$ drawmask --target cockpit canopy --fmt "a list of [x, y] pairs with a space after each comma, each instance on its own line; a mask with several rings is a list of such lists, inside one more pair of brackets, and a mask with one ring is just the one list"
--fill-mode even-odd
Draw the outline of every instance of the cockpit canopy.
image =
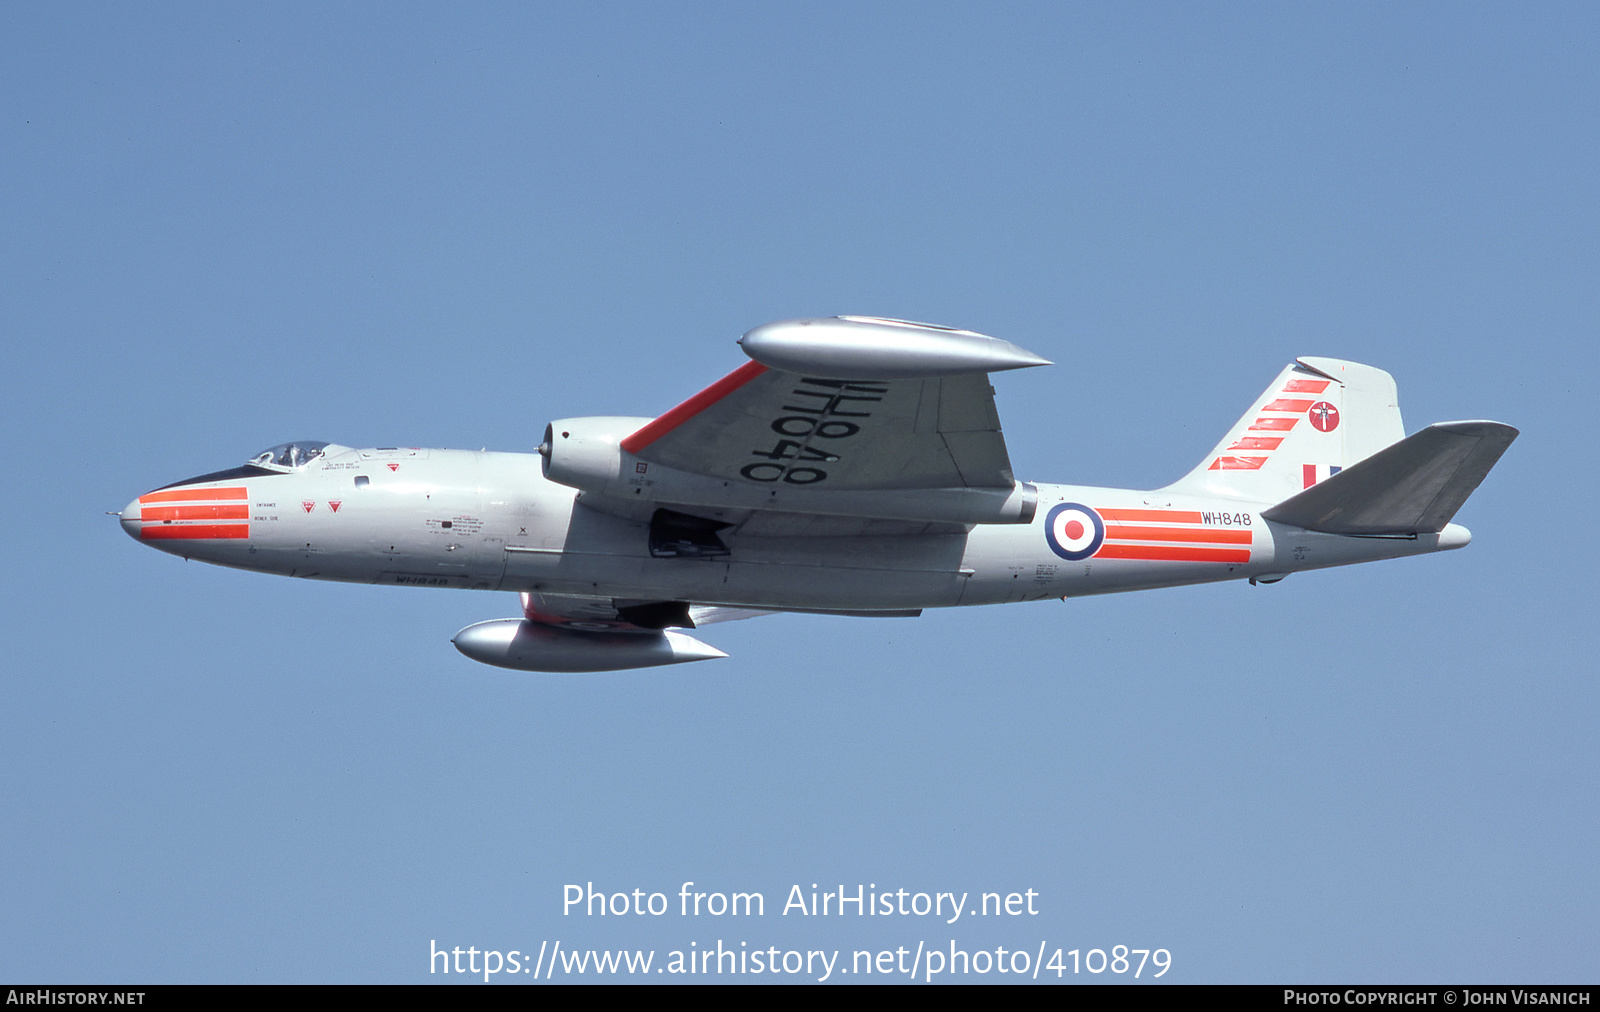
[[276, 471], [288, 471], [297, 469], [322, 456], [329, 443], [325, 441], [312, 441], [302, 440], [279, 444], [257, 454], [249, 461], [250, 465]]

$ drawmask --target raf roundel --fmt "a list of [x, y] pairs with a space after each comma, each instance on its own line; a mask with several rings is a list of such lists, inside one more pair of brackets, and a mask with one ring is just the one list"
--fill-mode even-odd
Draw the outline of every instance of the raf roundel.
[[1077, 503], [1062, 503], [1051, 509], [1046, 518], [1045, 534], [1048, 545], [1055, 554], [1069, 561], [1078, 561], [1091, 557], [1100, 549], [1105, 537], [1104, 521], [1094, 509]]

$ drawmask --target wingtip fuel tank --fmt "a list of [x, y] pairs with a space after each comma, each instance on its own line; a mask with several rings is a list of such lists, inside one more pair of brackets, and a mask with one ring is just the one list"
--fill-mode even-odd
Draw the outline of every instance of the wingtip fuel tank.
[[834, 379], [857, 380], [921, 379], [1049, 365], [1050, 361], [1009, 342], [974, 332], [916, 322], [864, 316], [845, 316], [829, 318], [808, 318], [780, 321], [752, 329], [738, 343], [753, 360], [772, 369]]
[[476, 661], [510, 669], [547, 672], [592, 672], [656, 666], [727, 657], [726, 653], [688, 635], [668, 630], [650, 633], [628, 632], [604, 632], [570, 629], [519, 619], [502, 619], [477, 623], [461, 630], [451, 641], [462, 654]]

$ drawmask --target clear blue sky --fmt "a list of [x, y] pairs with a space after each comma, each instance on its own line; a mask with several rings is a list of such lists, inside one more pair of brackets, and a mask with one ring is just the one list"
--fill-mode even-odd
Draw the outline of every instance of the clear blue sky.
[[[0, 833], [0, 978], [45, 982], [428, 981], [428, 942], [482, 949], [755, 947], [1168, 948], [1180, 981], [1593, 981], [1597, 972], [1596, 547], [1580, 522], [1595, 497], [1593, 413], [1576, 380], [1596, 372], [1600, 13], [1590, 4], [746, 5], [10, 5], [0, 12], [0, 290], [7, 371]], [[1396, 375], [1408, 428], [1457, 417], [1503, 419], [1524, 434], [1458, 517], [1477, 537], [1466, 551], [1293, 578], [876, 621], [782, 615], [708, 630], [731, 660], [592, 676], [517, 674], [470, 663], [448, 641], [462, 625], [517, 613], [512, 595], [306, 583], [209, 567], [139, 548], [104, 513], [151, 487], [224, 466], [283, 439], [527, 450], [552, 417], [658, 413], [744, 360], [732, 341], [767, 320], [840, 312], [909, 317], [996, 334], [1058, 363], [995, 381], [1018, 475], [1033, 480], [1158, 487], [1189, 469], [1287, 361], [1302, 353], [1369, 361]], [[791, 885], [1038, 893], [1036, 917], [809, 919], [777, 913]], [[767, 896], [764, 919], [562, 917], [563, 884], [675, 894], [684, 881]]]

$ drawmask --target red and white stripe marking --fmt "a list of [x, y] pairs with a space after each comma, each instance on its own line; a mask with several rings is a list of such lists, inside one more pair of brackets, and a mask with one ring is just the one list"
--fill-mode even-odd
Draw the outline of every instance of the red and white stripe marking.
[[1121, 559], [1151, 561], [1183, 561], [1243, 564], [1250, 562], [1253, 531], [1248, 527], [1206, 525], [1201, 511], [1157, 509], [1099, 509], [1105, 521], [1105, 543], [1096, 554], [1096, 559]]
[[[1331, 380], [1298, 378], [1287, 381], [1275, 397], [1261, 408], [1261, 412], [1248, 428], [1249, 433], [1289, 433], [1315, 404], [1327, 404], [1308, 398], [1283, 396], [1290, 394], [1321, 394], [1331, 385]], [[1219, 456], [1212, 461], [1207, 470], [1260, 470], [1270, 459], [1270, 454], [1282, 444], [1284, 436], [1245, 435], [1226, 449], [1262, 451], [1258, 453]]]
[[246, 539], [249, 535], [249, 513], [248, 490], [244, 487], [170, 489], [149, 493], [139, 498], [141, 528], [139, 537], [150, 540], [199, 539]]

